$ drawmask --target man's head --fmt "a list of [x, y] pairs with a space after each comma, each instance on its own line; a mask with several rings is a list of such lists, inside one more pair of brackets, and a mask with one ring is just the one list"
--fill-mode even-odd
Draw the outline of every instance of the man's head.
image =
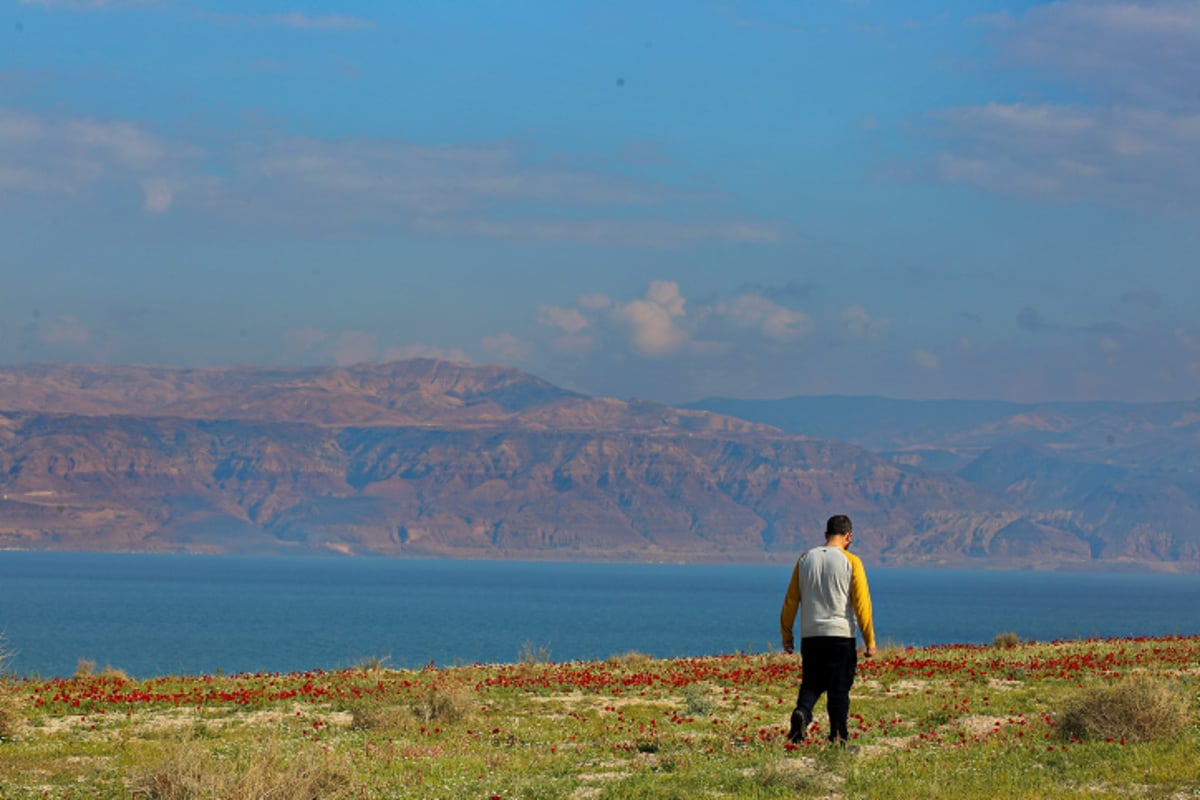
[[847, 515], [841, 514], [830, 517], [827, 521], [825, 535], [827, 542], [832, 539], [839, 538], [844, 539], [847, 545], [852, 534], [852, 524], [850, 519]]

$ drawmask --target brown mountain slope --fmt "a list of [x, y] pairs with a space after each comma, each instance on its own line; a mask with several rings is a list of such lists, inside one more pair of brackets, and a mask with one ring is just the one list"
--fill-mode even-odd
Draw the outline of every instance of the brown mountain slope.
[[426, 359], [378, 364], [362, 364], [344, 368], [217, 368], [186, 370], [146, 366], [40, 365], [0, 368], [0, 410], [83, 415], [112, 415], [305, 423], [319, 425], [446, 425], [454, 427], [509, 425], [548, 429], [648, 430], [683, 427], [690, 430], [753, 431], [764, 433], [774, 429], [717, 414], [676, 409], [652, 403], [628, 403], [608, 398], [592, 398], [556, 387], [538, 378], [508, 367], [479, 367]]
[[174, 370], [150, 367], [39, 366], [0, 370], [0, 547], [222, 552], [328, 550], [353, 553], [471, 557], [760, 561], [793, 558], [797, 550], [819, 538], [821, 522], [832, 512], [854, 516], [861, 551], [884, 563], [961, 563], [975, 559], [1003, 559], [1011, 563], [1089, 560], [1086, 533], [1070, 515], [1022, 512], [1007, 500], [957, 478], [901, 466], [853, 445], [803, 437], [713, 413], [577, 395], [515, 370], [421, 360], [348, 368]]
[[988, 501], [965, 483], [915, 474], [861, 450], [836, 443], [783, 438], [761, 439], [689, 434], [393, 427], [339, 428], [301, 424], [8, 413], [0, 416], [0, 546], [83, 549], [229, 551], [329, 548], [345, 552], [474, 557], [713, 560], [747, 561], [793, 556], [832, 507], [854, 514], [866, 552], [882, 555], [890, 542], [928, 513]]

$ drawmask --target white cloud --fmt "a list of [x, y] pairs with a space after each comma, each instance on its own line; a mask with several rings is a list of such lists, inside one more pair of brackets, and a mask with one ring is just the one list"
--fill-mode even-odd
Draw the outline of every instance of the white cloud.
[[686, 301], [680, 293], [679, 284], [674, 281], [655, 280], [650, 283], [646, 293], [646, 299], [652, 303], [663, 308], [672, 316], [682, 316], [685, 312]]
[[61, 125], [61, 136], [66, 143], [85, 152], [93, 152], [102, 158], [134, 171], [151, 168], [162, 160], [165, 154], [164, 147], [156, 138], [129, 122], [107, 122], [88, 120], [69, 120]]
[[1200, 49], [1200, 5], [1191, 0], [1153, 0], [1138, 2], [1094, 2], [1090, 0], [1070, 0], [1035, 6], [1019, 18], [1012, 19], [1000, 30], [999, 46], [1003, 60], [1014, 65], [1038, 68], [1051, 77], [1070, 80], [1103, 96], [1117, 97], [1120, 103], [1197, 107], [1200, 103], [1193, 90], [1200, 82], [1200, 63], [1194, 56]]
[[686, 301], [679, 292], [678, 284], [672, 281], [652, 281], [644, 299], [617, 304], [613, 311], [614, 318], [626, 324], [630, 335], [630, 343], [635, 352], [645, 357], [661, 357], [675, 353], [688, 341], [689, 335], [682, 325]]
[[596, 324], [578, 308], [572, 308], [553, 306], [540, 306], [535, 314], [535, 321], [541, 325], [557, 329], [561, 332], [552, 342], [553, 349], [558, 352], [575, 356], [584, 355], [594, 350], [598, 344], [598, 338], [591, 333], [583, 333]]
[[1043, 105], [1037, 106], [1020, 103], [1006, 104], [993, 102], [986, 105], [953, 109], [942, 113], [951, 122], [977, 127], [980, 134], [990, 133], [999, 141], [1014, 135], [1049, 137], [1075, 136], [1096, 127], [1097, 120], [1084, 110], [1065, 107]]
[[[139, 196], [145, 212], [196, 211], [253, 227], [278, 226], [308, 233], [385, 225], [433, 235], [663, 248], [685, 247], [712, 240], [764, 244], [781, 241], [787, 233], [780, 223], [713, 214], [712, 193], [636, 178], [556, 154], [545, 156], [514, 143], [480, 142], [441, 146], [387, 138], [318, 139], [272, 133], [243, 137], [235, 146], [219, 141], [207, 149], [159, 135], [145, 126], [126, 121], [42, 115], [0, 108], [0, 187], [15, 195], [42, 195], [82, 203], [96, 202], [101, 190]], [[98, 199], [111, 207], [111, 196]]]
[[652, 198], [645, 188], [618, 178], [522, 161], [518, 149], [508, 145], [486, 144], [435, 146], [394, 140], [370, 139], [320, 140], [292, 137], [267, 143], [247, 155], [239, 167], [248, 175], [281, 189], [327, 198], [329, 204], [352, 202], [377, 204], [385, 209], [401, 209], [414, 214], [435, 217], [492, 202], [552, 201], [566, 205], [647, 204]]
[[1170, 0], [1138, 3], [1065, 0], [1033, 7], [1019, 16], [1007, 15], [992, 23], [1000, 61], [1005, 66], [1037, 70], [1042, 80], [1071, 87], [1074, 103], [994, 102], [945, 110], [936, 116], [946, 144], [931, 170], [941, 181], [972, 184], [987, 191], [1059, 201], [1094, 201], [1150, 213], [1165, 210], [1200, 211], [1200, 198], [1193, 188], [1200, 183], [1200, 58], [1200, 3]]
[[840, 319], [845, 334], [852, 340], [865, 341], [874, 341], [880, 339], [889, 330], [890, 324], [888, 318], [872, 317], [862, 305], [854, 305], [845, 309], [842, 313]]
[[1171, 114], [1153, 109], [1095, 108], [1087, 111], [1057, 106], [1005, 106], [992, 105], [958, 109], [944, 113], [945, 131], [954, 146], [939, 156], [935, 172], [943, 181], [971, 183], [988, 190], [1065, 200], [1088, 199], [1132, 207], [1200, 205], [1194, 187], [1200, 179], [1200, 114]]
[[[809, 337], [817, 327], [809, 313], [783, 305], [756, 291], [744, 291], [730, 298], [695, 304], [686, 299], [677, 281], [655, 280], [649, 283], [642, 297], [628, 300], [614, 300], [606, 295], [592, 294], [580, 296], [575, 307], [540, 306], [535, 315], [536, 322], [563, 332], [549, 344], [555, 352], [581, 357], [602, 348], [618, 348], [611, 353], [615, 358], [625, 351], [650, 359], [662, 359], [673, 356], [712, 358], [726, 355], [743, 347], [760, 348], [767, 344], [777, 347], [794, 347]], [[867, 320], [862, 325], [878, 325], [878, 321]]]
[[70, 199], [85, 198], [92, 191], [105, 188], [136, 191], [143, 201], [143, 209], [151, 213], [161, 213], [174, 205], [181, 190], [198, 194], [214, 182], [196, 172], [195, 164], [204, 154], [196, 148], [168, 141], [132, 123], [78, 118], [46, 117], [9, 109], [0, 109], [0, 188], [5, 189], [15, 198], [19, 195], [39, 195]]
[[913, 363], [922, 369], [931, 371], [939, 369], [940, 365], [940, 359], [934, 354], [922, 348], [918, 348], [913, 351], [912, 356]]
[[791, 342], [808, 335], [814, 327], [812, 319], [806, 313], [782, 306], [767, 298], [757, 294], [743, 294], [727, 304], [718, 304], [717, 312], [726, 316], [737, 325], [746, 328], [754, 328], [767, 338], [777, 342]]
[[535, 320], [540, 324], [557, 328], [567, 333], [576, 334], [587, 328], [590, 324], [587, 318], [577, 309], [543, 305], [539, 307], [535, 315]]

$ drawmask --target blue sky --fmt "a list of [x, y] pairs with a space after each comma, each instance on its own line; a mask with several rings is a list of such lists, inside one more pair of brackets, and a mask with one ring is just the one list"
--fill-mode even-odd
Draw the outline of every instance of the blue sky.
[[339, 364], [423, 356], [514, 366], [587, 393], [680, 402], [715, 395], [763, 398], [838, 393], [924, 398], [1171, 400], [1200, 398], [1200, 2], [805, 0], [801, 2], [447, 2], [237, 3], [160, 0], [0, 0], [0, 364], [54, 361], [188, 365]]

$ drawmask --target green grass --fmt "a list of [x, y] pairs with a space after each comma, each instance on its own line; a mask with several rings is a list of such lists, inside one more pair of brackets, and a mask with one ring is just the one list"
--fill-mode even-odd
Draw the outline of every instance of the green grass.
[[820, 732], [800, 746], [785, 745], [787, 720], [800, 676], [798, 657], [774, 654], [659, 660], [633, 653], [594, 663], [553, 663], [541, 651], [514, 664], [407, 671], [372, 663], [345, 670], [277, 675], [170, 676], [133, 681], [118, 670], [83, 672], [66, 681], [7, 678], [0, 685], [0, 707], [7, 709], [8, 734], [0, 744], [0, 798], [136, 798], [143, 800], [262, 797], [381, 798], [503, 798], [593, 800], [612, 798], [1101, 798], [1200, 796], [1195, 764], [1200, 760], [1200, 637], [1039, 643], [1005, 640], [992, 647], [889, 648], [874, 659], [861, 659], [850, 721], [855, 753], [823, 745]]

